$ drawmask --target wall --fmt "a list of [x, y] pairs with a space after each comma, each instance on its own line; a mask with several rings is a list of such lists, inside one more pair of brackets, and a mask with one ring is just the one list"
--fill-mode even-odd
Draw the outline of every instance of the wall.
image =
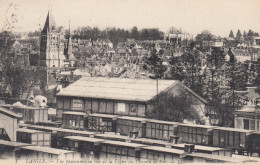
[[249, 120], [249, 130], [251, 130], [260, 131], [260, 117], [258, 117], [254, 114], [248, 115], [250, 114], [235, 114], [234, 117], [234, 126], [235, 128], [244, 129], [245, 124], [244, 123], [244, 119]]
[[8, 135], [11, 141], [16, 141], [16, 135], [17, 123], [17, 119], [11, 117], [4, 114], [0, 113], [0, 127], [3, 128], [4, 128]]
[[141, 102], [119, 101], [117, 100], [113, 100], [93, 99], [75, 98], [65, 97], [57, 97], [57, 117], [60, 119], [62, 116], [62, 112], [65, 111], [79, 111], [89, 113], [96, 113], [111, 114], [115, 114], [133, 116], [144, 117], [145, 115], [146, 108], [146, 104]]

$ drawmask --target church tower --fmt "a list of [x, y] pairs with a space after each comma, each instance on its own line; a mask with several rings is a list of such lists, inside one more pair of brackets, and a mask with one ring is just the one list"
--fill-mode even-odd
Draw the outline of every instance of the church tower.
[[64, 53], [64, 34], [61, 28], [57, 28], [53, 17], [51, 12], [49, 11], [46, 19], [44, 27], [41, 33], [40, 48], [40, 54], [39, 61], [38, 65], [41, 67], [47, 67], [47, 69], [49, 69], [57, 67], [63, 67], [65, 58]]

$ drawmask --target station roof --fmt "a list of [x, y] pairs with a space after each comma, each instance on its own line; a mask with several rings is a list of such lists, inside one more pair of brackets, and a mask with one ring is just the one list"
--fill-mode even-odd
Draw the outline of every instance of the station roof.
[[[157, 80], [153, 79], [140, 79], [118, 78], [94, 77], [83, 77], [58, 93], [57, 96], [70, 96], [75, 97], [94, 98], [103, 99], [120, 100], [133, 101], [146, 102], [151, 100], [157, 96]], [[166, 91], [171, 88], [178, 84], [203, 102], [208, 102], [199, 96], [189, 88], [182, 84], [178, 81], [174, 80], [158, 80], [158, 95], [162, 92]]]

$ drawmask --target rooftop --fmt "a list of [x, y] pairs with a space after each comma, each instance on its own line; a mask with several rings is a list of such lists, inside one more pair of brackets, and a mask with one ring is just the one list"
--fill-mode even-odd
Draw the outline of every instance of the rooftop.
[[53, 154], [59, 155], [62, 154], [70, 153], [74, 153], [75, 151], [64, 150], [60, 149], [53, 148], [40, 146], [23, 146], [25, 147], [21, 147], [24, 149], [36, 151], [41, 152]]
[[[157, 85], [156, 79], [139, 79], [117, 78], [95, 77], [83, 77], [58, 93], [57, 96], [70, 96], [74, 97], [95, 98], [104, 99], [119, 100], [136, 101], [145, 102], [149, 101], [154, 98], [157, 94], [156, 83]], [[178, 84], [204, 102], [207, 102], [202, 98], [200, 97], [190, 89], [179, 82], [175, 80], [158, 80], [158, 94], [169, 89], [170, 88]]]

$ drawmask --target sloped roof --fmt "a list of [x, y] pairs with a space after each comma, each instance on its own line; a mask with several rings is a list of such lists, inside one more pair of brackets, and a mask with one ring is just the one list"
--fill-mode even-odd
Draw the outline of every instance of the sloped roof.
[[68, 55], [69, 57], [68, 56], [69, 60], [70, 61], [77, 61], [77, 60], [73, 53], [72, 53]]
[[[138, 101], [145, 102], [150, 100], [154, 98], [157, 94], [156, 80], [152, 79], [137, 79], [117, 78], [95, 77], [84, 77], [79, 80], [75, 82], [57, 94], [57, 96], [69, 96], [80, 97], [95, 98], [106, 99], [119, 100]], [[164, 91], [176, 85], [181, 83], [175, 80], [158, 80], [158, 92], [159, 94]], [[196, 94], [190, 89], [189, 91], [197, 97], [204, 102], [207, 102]]]
[[13, 111], [4, 107], [1, 107], [0, 105], [0, 113], [3, 113], [9, 116], [16, 118], [20, 118], [23, 116], [21, 114], [13, 112]]
[[45, 23], [44, 27], [42, 31], [44, 33], [45, 33], [55, 30], [56, 26], [53, 16], [50, 11], [49, 13], [48, 11], [48, 13]]

